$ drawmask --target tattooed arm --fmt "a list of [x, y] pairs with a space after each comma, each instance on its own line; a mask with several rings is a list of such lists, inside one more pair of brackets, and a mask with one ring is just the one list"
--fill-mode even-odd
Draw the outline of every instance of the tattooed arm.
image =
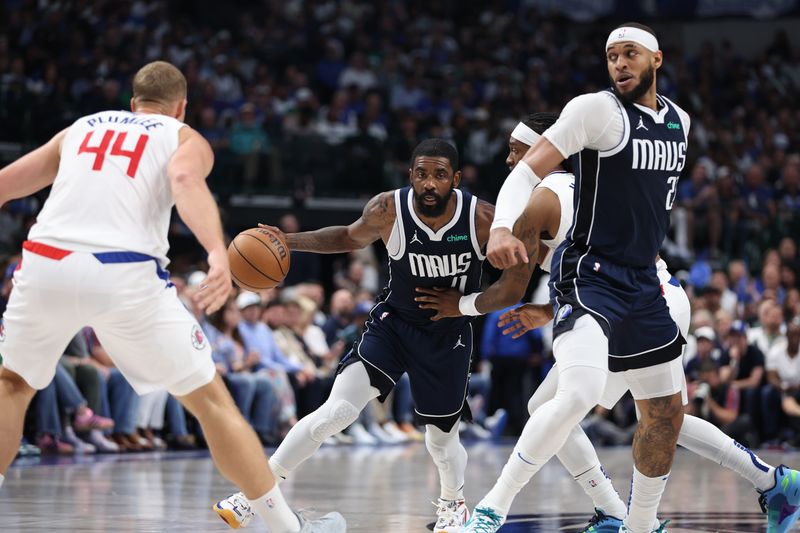
[[515, 224], [513, 234], [522, 241], [525, 246], [529, 261], [525, 263], [520, 262], [513, 266], [504, 270], [500, 278], [478, 297], [476, 301], [476, 308], [482, 313], [487, 313], [518, 303], [523, 296], [540, 256], [540, 234], [551, 226], [552, 216], [558, 218], [560, 214], [560, 205], [557, 197], [550, 189], [542, 188], [535, 188], [530, 198], [525, 210]]
[[383, 234], [387, 234], [395, 220], [394, 191], [388, 191], [377, 195], [368, 201], [360, 218], [348, 226], [332, 226], [313, 231], [286, 234], [287, 242], [291, 250], [324, 253], [340, 253], [360, 249], [381, 238]]

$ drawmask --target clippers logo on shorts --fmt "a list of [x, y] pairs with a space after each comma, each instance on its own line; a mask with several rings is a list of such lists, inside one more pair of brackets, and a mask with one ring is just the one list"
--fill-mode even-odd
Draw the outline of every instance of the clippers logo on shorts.
[[193, 325], [191, 333], [191, 340], [192, 344], [195, 349], [199, 350], [205, 347], [206, 343], [206, 339], [201, 329], [198, 325]]
[[557, 314], [556, 323], [559, 323], [571, 315], [572, 311], [572, 307], [569, 303], [560, 308]]

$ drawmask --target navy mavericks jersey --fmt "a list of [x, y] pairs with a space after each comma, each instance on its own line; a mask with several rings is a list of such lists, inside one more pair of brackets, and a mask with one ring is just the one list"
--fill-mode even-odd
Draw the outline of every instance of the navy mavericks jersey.
[[480, 248], [477, 237], [476, 219], [477, 197], [455, 188], [457, 203], [453, 218], [436, 232], [421, 221], [414, 210], [413, 189], [409, 186], [395, 191], [396, 220], [386, 246], [389, 257], [389, 282], [382, 299], [397, 315], [410, 324], [435, 331], [449, 330], [463, 326], [470, 321], [470, 317], [448, 318], [434, 322], [429, 319], [436, 313], [432, 310], [420, 309], [414, 298], [418, 296], [415, 287], [454, 287], [464, 294], [468, 294], [479, 291], [484, 256]]
[[676, 195], [678, 180], [686, 162], [687, 132], [677, 106], [669, 100], [658, 95], [659, 110], [648, 112], [632, 104], [624, 104], [614, 97], [622, 111], [624, 122], [624, 137], [615, 148], [605, 151], [585, 149], [574, 155], [572, 161], [576, 176], [574, 196], [575, 211], [571, 230], [568, 236], [574, 252], [591, 250], [592, 254], [606, 258], [618, 264], [634, 267], [652, 266], [669, 227], [670, 213]]

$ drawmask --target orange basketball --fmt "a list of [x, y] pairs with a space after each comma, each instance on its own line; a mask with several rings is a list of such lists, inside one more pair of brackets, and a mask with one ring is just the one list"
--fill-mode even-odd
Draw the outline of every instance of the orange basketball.
[[290, 258], [289, 247], [279, 234], [269, 229], [263, 228], [251, 228], [240, 233], [233, 239], [228, 248], [228, 255], [234, 282], [243, 289], [255, 292], [275, 287], [283, 281], [289, 270], [290, 264]]

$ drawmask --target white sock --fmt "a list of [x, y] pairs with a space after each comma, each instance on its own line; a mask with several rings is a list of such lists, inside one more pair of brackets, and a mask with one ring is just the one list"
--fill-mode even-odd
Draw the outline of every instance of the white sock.
[[669, 473], [654, 478], [648, 477], [641, 473], [634, 467], [628, 511], [628, 516], [624, 519], [624, 523], [628, 530], [634, 533], [650, 533], [653, 529], [653, 525], [658, 521], [656, 516], [659, 503], [668, 479]]
[[601, 465], [598, 462], [595, 466], [575, 477], [575, 479], [592, 500], [595, 507], [601, 510], [607, 515], [622, 519], [626, 516], [627, 510], [619, 495], [613, 486], [611, 480], [606, 474]]
[[732, 439], [728, 439], [727, 445], [723, 448], [720, 463], [721, 465], [734, 471], [747, 479], [759, 490], [763, 492], [775, 486], [774, 467], [766, 464], [756, 455], [750, 450], [741, 444]]
[[270, 533], [296, 533], [300, 531], [301, 526], [297, 517], [286, 502], [277, 483], [271, 490], [264, 495], [254, 500], [248, 500], [253, 511], [261, 517], [265, 522]]
[[0, 474], [0, 489], [2, 486], [5, 478], [4, 475]]
[[694, 416], [685, 415], [683, 424], [679, 435], [678, 444], [701, 456], [706, 458], [734, 471], [751, 482], [759, 490], [764, 491], [773, 487], [775, 482], [773, 467], [765, 463], [750, 450], [733, 440], [718, 428], [709, 422]]
[[275, 478], [276, 483], [280, 483], [287, 479], [289, 474], [289, 470], [284, 467], [274, 460], [274, 456], [269, 459], [269, 466]]
[[523, 453], [519, 447], [515, 447], [499, 478], [493, 487], [477, 506], [489, 506], [503, 516], [507, 516], [514, 498], [523, 487], [528, 483], [531, 478], [541, 467], [544, 463], [538, 463]]

